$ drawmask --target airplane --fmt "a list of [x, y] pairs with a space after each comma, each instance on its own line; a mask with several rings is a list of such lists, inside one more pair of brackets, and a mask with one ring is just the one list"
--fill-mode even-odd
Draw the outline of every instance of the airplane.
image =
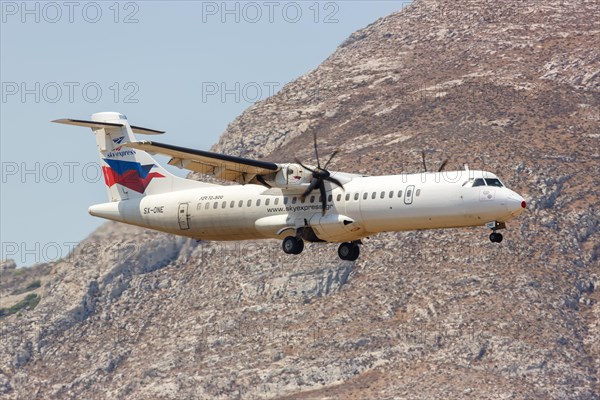
[[[116, 112], [100, 112], [92, 115], [90, 120], [59, 119], [52, 122], [91, 128], [96, 140], [110, 202], [90, 206], [88, 212], [94, 216], [205, 241], [229, 241], [263, 239], [280, 239], [285, 254], [298, 255], [304, 250], [304, 242], [339, 243], [338, 254], [342, 260], [355, 261], [359, 256], [362, 239], [383, 232], [482, 226], [491, 229], [490, 242], [500, 243], [504, 237], [497, 231], [506, 228], [506, 222], [524, 212], [527, 202], [517, 193], [507, 188], [494, 173], [476, 170], [443, 171], [446, 161], [436, 172], [375, 176], [329, 171], [328, 167], [335, 153], [321, 166], [315, 134], [314, 143], [317, 166], [307, 166], [297, 160], [291, 163], [276, 163], [192, 149], [151, 141], [138, 141], [134, 134], [157, 135], [165, 132], [131, 125], [123, 114]], [[237, 184], [219, 185], [178, 177], [170, 173], [155, 161], [150, 154], [159, 154], [171, 157], [168, 164]]]

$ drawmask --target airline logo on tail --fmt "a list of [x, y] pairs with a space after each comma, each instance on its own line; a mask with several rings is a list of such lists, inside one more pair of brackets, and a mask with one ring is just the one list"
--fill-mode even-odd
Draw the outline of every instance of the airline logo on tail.
[[123, 156], [132, 155], [136, 154], [135, 150], [131, 149], [126, 150], [122, 151], [123, 144], [125, 137], [126, 136], [123, 136], [112, 139], [112, 140], [116, 147], [115, 146], [114, 150], [107, 154], [108, 157], [116, 157]]
[[109, 159], [103, 159], [109, 166], [103, 166], [102, 169], [107, 187], [111, 187], [117, 183], [139, 193], [143, 193], [147, 187], [154, 178], [164, 178], [164, 175], [157, 172], [150, 172], [155, 165], [151, 164], [143, 165], [138, 162], [125, 161]]

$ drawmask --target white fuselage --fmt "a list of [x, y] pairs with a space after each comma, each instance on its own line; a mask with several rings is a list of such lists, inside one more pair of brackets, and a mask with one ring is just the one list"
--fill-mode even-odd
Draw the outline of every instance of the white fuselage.
[[345, 242], [357, 240], [379, 232], [474, 226], [481, 226], [491, 221], [504, 222], [520, 214], [524, 209], [523, 198], [506, 187], [486, 186], [472, 186], [474, 178], [495, 176], [491, 173], [480, 171], [449, 171], [440, 173], [407, 174], [370, 177], [355, 176], [341, 188], [327, 184], [329, 201], [326, 213], [322, 214], [318, 190], [309, 195], [303, 202], [300, 198], [303, 189], [271, 189], [258, 185], [207, 186], [201, 188], [178, 191], [92, 206], [89, 211], [91, 215], [202, 240], [238, 240], [272, 238], [283, 238], [294, 234], [297, 228], [311, 228], [320, 241]]

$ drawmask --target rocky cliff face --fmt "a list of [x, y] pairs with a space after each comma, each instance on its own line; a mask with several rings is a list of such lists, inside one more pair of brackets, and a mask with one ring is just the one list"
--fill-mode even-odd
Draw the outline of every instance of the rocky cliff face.
[[39, 289], [42, 299], [35, 309], [1, 318], [0, 390], [6, 398], [351, 398], [600, 398], [599, 216], [600, 18], [597, 1], [419, 1], [351, 35], [320, 67], [284, 87], [278, 95], [256, 104], [232, 122], [213, 150], [285, 162], [295, 156], [311, 162], [311, 133], [318, 132], [322, 154], [339, 147], [342, 151], [331, 169], [373, 174], [420, 171], [419, 151], [426, 149], [432, 168], [448, 156], [452, 167], [480, 168], [497, 172], [507, 184], [528, 198], [529, 212], [510, 224], [501, 245], [489, 243], [485, 229], [413, 232], [381, 235], [365, 241], [362, 257], [354, 263], [337, 260], [335, 245], [310, 244], [300, 257], [283, 256], [277, 242], [201, 243], [113, 223], [106, 224], [81, 244], [71, 257], [51, 266], [51, 274]]

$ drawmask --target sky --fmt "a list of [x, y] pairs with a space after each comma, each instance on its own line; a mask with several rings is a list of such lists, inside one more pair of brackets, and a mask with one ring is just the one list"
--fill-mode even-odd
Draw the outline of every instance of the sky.
[[[181, 146], [207, 150], [214, 144], [230, 122], [255, 102], [274, 94], [287, 83], [317, 67], [353, 32], [409, 4], [403, 0], [373, 1], [363, 1], [74, 1], [70, 2], [0, 1], [0, 76], [1, 86], [0, 113], [0, 225], [1, 259], [14, 259], [20, 267], [52, 261], [65, 256], [82, 240], [105, 221], [91, 216], [87, 212], [89, 206], [108, 201], [94, 139], [90, 129], [50, 123], [56, 118], [88, 119], [94, 112], [117, 111], [127, 115], [130, 124], [167, 131], [160, 141]], [[167, 166], [171, 172], [184, 177], [186, 171]], [[156, 157], [164, 165], [168, 159]]]

